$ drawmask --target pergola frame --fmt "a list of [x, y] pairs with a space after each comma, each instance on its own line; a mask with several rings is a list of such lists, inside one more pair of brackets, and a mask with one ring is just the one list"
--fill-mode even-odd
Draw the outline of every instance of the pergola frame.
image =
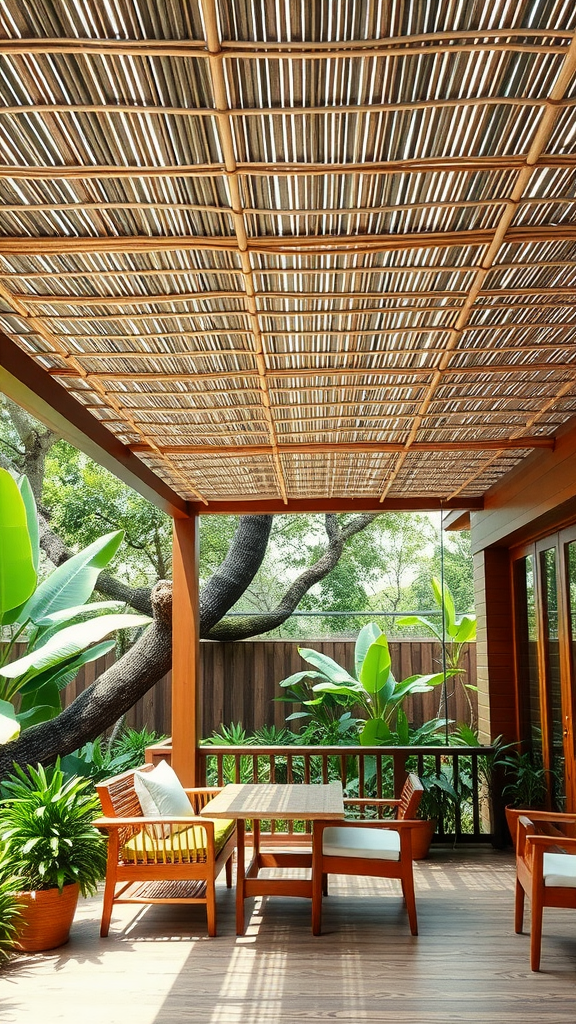
[[[576, 406], [576, 358], [572, 341], [576, 279], [575, 175], [576, 11], [561, 0], [527, 19], [518, 3], [459, 5], [410, 4], [409, 27], [402, 0], [273, 5], [234, 0], [198, 0], [182, 7], [152, 0], [129, 3], [63, 0], [56, 13], [42, 0], [8, 0], [0, 14], [0, 360], [3, 391], [174, 517], [174, 758], [185, 781], [195, 781], [194, 749], [184, 735], [187, 721], [197, 730], [196, 670], [198, 655], [197, 535], [199, 514], [443, 509], [461, 522], [467, 513], [487, 549], [516, 531], [516, 521], [553, 515], [554, 504], [574, 498], [574, 471], [559, 489], [550, 466], [562, 466]], [[515, 480], [537, 467], [549, 482], [514, 516]]]

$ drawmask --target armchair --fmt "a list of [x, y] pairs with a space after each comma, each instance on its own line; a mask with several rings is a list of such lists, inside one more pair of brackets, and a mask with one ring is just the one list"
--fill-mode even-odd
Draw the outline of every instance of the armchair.
[[[529, 896], [531, 903], [530, 962], [532, 972], [540, 969], [543, 908], [548, 907], [576, 909], [576, 838], [539, 834], [538, 827], [529, 816], [531, 811], [519, 818], [516, 859], [515, 932], [519, 934], [523, 929], [525, 893]], [[555, 824], [568, 830], [576, 824], [576, 814], [539, 812], [537, 821]]]

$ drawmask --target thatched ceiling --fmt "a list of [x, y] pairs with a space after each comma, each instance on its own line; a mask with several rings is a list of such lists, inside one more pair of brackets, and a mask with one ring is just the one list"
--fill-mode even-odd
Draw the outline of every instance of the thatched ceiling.
[[180, 496], [203, 501], [318, 498], [474, 500], [576, 412], [576, 223], [576, 4], [569, 0], [148, 0], [5, 0], [0, 8], [0, 327]]

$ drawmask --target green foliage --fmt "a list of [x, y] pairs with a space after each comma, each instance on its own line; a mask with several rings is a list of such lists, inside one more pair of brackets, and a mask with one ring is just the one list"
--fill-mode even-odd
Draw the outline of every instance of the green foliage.
[[137, 767], [145, 763], [145, 754], [148, 747], [159, 743], [168, 737], [153, 731], [149, 731], [145, 726], [140, 730], [129, 728], [122, 730], [118, 736], [111, 744], [111, 749], [115, 757], [127, 755], [131, 758], [128, 767]]
[[12, 476], [5, 469], [0, 469], [0, 579], [0, 624], [15, 621], [10, 613], [17, 609], [34, 593], [37, 579], [36, 568], [37, 563], [28, 527], [28, 518], [26, 505], [18, 485]]
[[3, 781], [3, 790], [7, 795], [0, 803], [0, 844], [13, 873], [18, 876], [21, 888], [29, 890], [54, 888], [77, 882], [83, 895], [94, 894], [98, 881], [104, 876], [106, 863], [106, 839], [92, 824], [101, 807], [89, 780], [76, 778], [66, 779], [58, 761], [52, 769], [28, 766], [26, 771], [16, 765], [15, 773]]
[[442, 820], [446, 831], [451, 831], [450, 824], [450, 819], [454, 817], [455, 810], [461, 803], [467, 793], [466, 781], [459, 776], [461, 791], [457, 792], [453, 783], [453, 774], [451, 765], [443, 765], [439, 773], [429, 774], [422, 774], [421, 779], [424, 790], [418, 812], [420, 818]]
[[21, 889], [20, 880], [13, 875], [11, 866], [3, 856], [0, 860], [0, 962], [8, 957], [13, 947], [17, 934], [19, 921], [21, 914], [16, 895]]
[[[53, 717], [61, 711], [60, 691], [73, 679], [81, 666], [102, 656], [114, 647], [114, 640], [103, 642], [114, 631], [147, 625], [150, 620], [145, 616], [119, 614], [122, 605], [117, 602], [88, 603], [98, 576], [116, 554], [123, 539], [122, 531], [116, 531], [100, 538], [62, 564], [26, 596], [8, 616], [13, 625], [11, 638], [0, 654], [0, 741], [5, 742], [17, 735], [19, 727], [26, 728]], [[22, 490], [26, 495], [26, 503], [20, 499], [20, 528], [29, 536], [27, 522], [35, 519], [32, 492], [22, 484]], [[16, 642], [22, 642], [25, 637], [27, 652], [15, 660], [11, 660]], [[10, 506], [8, 502], [8, 513], [3, 506], [0, 525], [9, 520]], [[6, 703], [18, 704], [15, 714], [7, 709]], [[16, 503], [19, 494], [7, 488]], [[28, 545], [31, 553], [33, 545], [29, 538]]]
[[124, 730], [114, 739], [110, 741], [99, 738], [86, 744], [79, 750], [62, 758], [61, 767], [65, 775], [86, 777], [96, 783], [132, 768], [140, 767], [145, 761], [146, 748], [161, 741], [164, 737], [157, 733], [144, 728], [140, 731], [129, 728]]
[[[309, 710], [291, 715], [288, 720], [313, 715], [317, 721], [321, 713], [326, 714], [331, 722], [335, 721], [339, 709], [345, 706], [346, 721], [342, 723], [342, 715], [338, 716], [340, 730], [353, 731], [361, 724], [359, 738], [362, 745], [380, 745], [409, 744], [414, 738], [401, 704], [410, 694], [426, 692], [443, 681], [442, 673], [411, 677], [399, 682], [393, 677], [388, 642], [376, 623], [369, 623], [360, 631], [355, 648], [355, 665], [356, 677], [321, 652], [300, 648], [299, 653], [314, 669], [292, 675], [279, 684], [288, 690], [291, 699], [299, 699]], [[358, 708], [363, 715], [361, 719], [352, 719], [351, 708]], [[313, 696], [302, 700], [307, 688], [311, 688]], [[438, 722], [429, 729], [430, 737], [435, 732]]]
[[114, 476], [64, 441], [60, 441], [52, 447], [47, 459], [43, 495], [43, 502], [49, 510], [52, 527], [69, 546], [88, 545], [101, 536], [104, 531], [119, 528], [123, 531], [125, 540], [121, 554], [110, 561], [110, 571], [121, 573], [124, 580], [134, 586], [150, 584], [170, 576], [172, 523], [169, 516], [125, 485]]
[[[454, 598], [448, 585], [433, 576], [431, 583], [434, 599], [442, 614], [438, 622], [434, 622], [424, 616], [416, 615], [400, 617], [397, 621], [398, 627], [411, 627], [418, 625], [434, 636], [443, 649], [445, 662], [449, 670], [446, 675], [452, 674], [461, 676], [464, 671], [460, 664], [465, 644], [476, 640], [476, 616], [472, 614], [456, 615]], [[473, 707], [469, 695], [465, 692], [476, 688], [459, 678], [468, 702], [471, 727], [474, 721]]]
[[420, 557], [417, 573], [409, 588], [408, 602], [405, 606], [419, 608], [430, 608], [433, 597], [431, 582], [433, 577], [439, 578], [442, 574], [441, 567], [443, 562], [444, 579], [452, 595], [457, 608], [467, 611], [473, 610], [474, 603], [473, 565], [470, 548], [470, 535], [468, 531], [461, 531], [456, 533], [444, 533], [443, 559], [441, 555], [440, 542], [435, 543], [432, 557]]
[[529, 751], [523, 752], [507, 749], [501, 755], [498, 762], [506, 771], [507, 781], [502, 791], [504, 797], [511, 798], [507, 801], [514, 807], [530, 809], [538, 809], [544, 805], [548, 794], [549, 782], [553, 782], [555, 773], [545, 768], [540, 757]]

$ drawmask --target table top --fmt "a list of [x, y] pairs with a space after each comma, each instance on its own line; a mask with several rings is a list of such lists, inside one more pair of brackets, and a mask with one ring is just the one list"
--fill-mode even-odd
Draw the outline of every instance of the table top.
[[344, 817], [344, 810], [342, 786], [340, 782], [333, 782], [326, 785], [304, 784], [228, 784], [200, 813], [209, 818], [310, 820], [321, 819], [336, 819]]

